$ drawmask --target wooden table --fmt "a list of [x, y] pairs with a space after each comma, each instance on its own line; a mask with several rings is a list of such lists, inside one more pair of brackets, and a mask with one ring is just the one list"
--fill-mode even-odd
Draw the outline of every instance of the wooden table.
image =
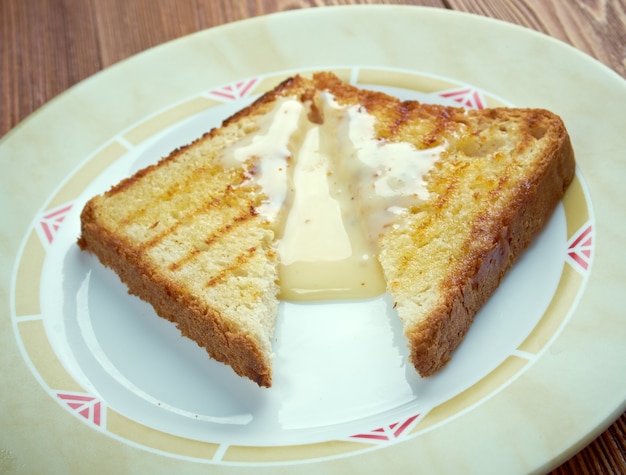
[[[318, 6], [324, 4], [353, 4], [382, 3], [368, 0], [260, 0], [253, 1], [204, 0], [0, 0], [0, 138], [46, 102], [83, 79], [121, 60], [148, 48], [190, 33], [240, 19], [291, 9]], [[558, 38], [593, 56], [626, 78], [626, 0], [527, 0], [523, 1], [507, 0], [392, 0], [384, 3], [424, 5], [476, 13], [529, 27]], [[557, 474], [626, 473], [626, 413], [587, 447], [552, 473]]]

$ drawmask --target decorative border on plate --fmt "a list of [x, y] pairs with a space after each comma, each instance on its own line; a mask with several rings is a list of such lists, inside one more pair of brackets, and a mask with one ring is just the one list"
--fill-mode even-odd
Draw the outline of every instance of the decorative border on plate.
[[[595, 229], [590, 200], [579, 170], [563, 201], [567, 226], [567, 241], [564, 245], [564, 263], [560, 281], [550, 304], [534, 329], [517, 349], [494, 370], [469, 388], [438, 406], [379, 427], [375, 427], [347, 436], [343, 439], [311, 444], [271, 447], [232, 446], [186, 439], [145, 426], [120, 414], [75, 381], [56, 355], [46, 335], [39, 302], [39, 280], [48, 249], [65, 217], [87, 185], [109, 166], [129, 151], [161, 131], [189, 117], [220, 104], [265, 92], [296, 72], [307, 75], [307, 71], [289, 71], [242, 80], [210, 90], [151, 116], [119, 134], [87, 160], [64, 182], [35, 219], [31, 230], [23, 241], [12, 283], [12, 317], [15, 333], [24, 358], [38, 381], [59, 404], [90, 426], [119, 440], [158, 453], [203, 462], [230, 464], [285, 464], [347, 456], [401, 442], [438, 426], [487, 399], [509, 384], [538, 359], [566, 322], [583, 290], [592, 266], [595, 238]], [[445, 79], [412, 72], [374, 68], [328, 68], [344, 80], [359, 84], [376, 84], [414, 90], [452, 100], [465, 107], [478, 109], [506, 105], [503, 101], [481, 90]]]

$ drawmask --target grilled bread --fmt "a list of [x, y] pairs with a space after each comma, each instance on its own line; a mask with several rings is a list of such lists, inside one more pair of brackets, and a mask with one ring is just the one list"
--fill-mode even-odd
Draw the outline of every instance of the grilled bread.
[[[114, 270], [132, 293], [152, 304], [157, 314], [177, 324], [180, 331], [206, 349], [213, 358], [230, 365], [237, 374], [250, 378], [261, 386], [271, 387], [271, 342], [279, 301], [279, 255], [277, 245], [289, 207], [289, 170], [296, 158], [293, 141], [302, 139], [297, 130], [330, 121], [329, 111], [341, 111], [332, 120], [345, 121], [349, 111], [372, 118], [374, 141], [378, 144], [408, 144], [417, 151], [437, 151], [427, 173], [414, 178], [424, 189], [377, 200], [381, 213], [393, 207], [402, 209], [368, 229], [410, 346], [412, 363], [423, 377], [442, 369], [465, 335], [476, 313], [495, 289], [506, 272], [547, 221], [573, 176], [575, 165], [569, 138], [561, 119], [548, 111], [532, 109], [493, 109], [478, 111], [400, 101], [381, 93], [356, 89], [329, 73], [317, 73], [310, 79], [299, 76], [290, 78], [204, 136], [90, 200], [82, 211], [79, 247], [95, 254], [103, 264]], [[372, 220], [366, 186], [352, 190], [363, 209], [362, 220]], [[358, 146], [337, 161], [359, 160]], [[335, 141], [346, 142], [341, 126], [332, 133]], [[274, 167], [272, 174], [259, 178], [263, 167]], [[236, 150], [249, 150], [243, 157]]]

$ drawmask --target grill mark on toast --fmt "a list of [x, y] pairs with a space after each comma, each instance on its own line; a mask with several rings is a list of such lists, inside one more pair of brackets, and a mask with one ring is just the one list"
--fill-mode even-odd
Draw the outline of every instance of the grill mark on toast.
[[248, 262], [255, 253], [257, 249], [257, 246], [252, 246], [235, 257], [231, 264], [225, 267], [219, 272], [208, 280], [205, 285], [208, 288], [214, 287], [218, 285], [226, 279], [230, 278], [237, 269], [242, 267], [247, 262]]
[[[214, 172], [204, 166], [193, 170], [186, 176], [184, 182], [176, 182], [167, 187], [165, 190], [153, 197], [153, 202], [169, 202], [174, 196], [186, 193], [192, 186], [200, 181], [214, 176]], [[128, 215], [120, 219], [120, 226], [125, 226], [132, 223], [145, 214], [149, 209], [145, 207], [139, 207]], [[214, 193], [216, 197], [224, 194], [224, 188], [216, 193]], [[245, 179], [242, 174], [236, 185], [240, 184]], [[208, 189], [207, 193], [210, 197], [210, 192]]]
[[[233, 194], [234, 189], [231, 185], [227, 185], [220, 195], [213, 198], [205, 202], [200, 206], [192, 209], [183, 215], [172, 225], [154, 236], [139, 246], [140, 250], [145, 252], [159, 244], [162, 240], [173, 233], [183, 224], [188, 221], [196, 215], [200, 214], [204, 214], [212, 208], [219, 207], [223, 205], [228, 206], [228, 201]], [[247, 211], [248, 213], [250, 207], [254, 207], [252, 203], [248, 202]]]
[[[219, 241], [228, 237], [233, 232], [235, 228], [248, 222], [258, 214], [255, 208], [252, 204], [249, 204], [248, 208], [234, 218], [232, 221], [217, 229], [202, 242], [209, 247]], [[184, 265], [194, 259], [196, 255], [204, 251], [198, 248], [194, 248], [184, 256], [175, 262], [172, 263], [168, 266], [171, 271], [175, 271], [179, 269]]]
[[[429, 148], [437, 145], [448, 132], [457, 128], [459, 123], [464, 121], [458, 112], [462, 109], [428, 104], [422, 104], [414, 101], [395, 102], [389, 105], [387, 100], [385, 106], [376, 111], [376, 107], [369, 113], [373, 113], [377, 116], [378, 122], [377, 126], [381, 138], [395, 140], [400, 136], [400, 141], [405, 140], [409, 141], [418, 148]], [[427, 126], [428, 130], [421, 130], [417, 133], [421, 137], [419, 141], [413, 141], [409, 132], [408, 137], [405, 129], [412, 127], [416, 121], [422, 121], [422, 128]], [[375, 98], [370, 98], [376, 106]]]
[[167, 163], [173, 161], [188, 150], [190, 150], [196, 147], [202, 142], [208, 139], [208, 133], [207, 133], [187, 145], [180, 147], [171, 152], [168, 156], [161, 159], [158, 163], [150, 165], [138, 171], [130, 177], [124, 179], [114, 186], [107, 192], [107, 196], [112, 196], [120, 193], [131, 187], [136, 183], [141, 181], [144, 177], [155, 171], [167, 166]]

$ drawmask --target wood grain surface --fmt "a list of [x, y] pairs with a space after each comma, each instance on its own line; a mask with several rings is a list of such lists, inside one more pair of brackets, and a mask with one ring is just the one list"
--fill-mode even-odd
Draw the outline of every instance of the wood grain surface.
[[[528, 27], [555, 37], [591, 55], [626, 79], [626, 0], [414, 0], [377, 2], [364, 0], [69, 0], [0, 0], [0, 138], [42, 105], [80, 81], [115, 63], [146, 49], [200, 30], [243, 19], [292, 9], [336, 5], [385, 3], [423, 5], [474, 13], [499, 19]], [[583, 450], [551, 473], [557, 474], [626, 474], [626, 413]]]

